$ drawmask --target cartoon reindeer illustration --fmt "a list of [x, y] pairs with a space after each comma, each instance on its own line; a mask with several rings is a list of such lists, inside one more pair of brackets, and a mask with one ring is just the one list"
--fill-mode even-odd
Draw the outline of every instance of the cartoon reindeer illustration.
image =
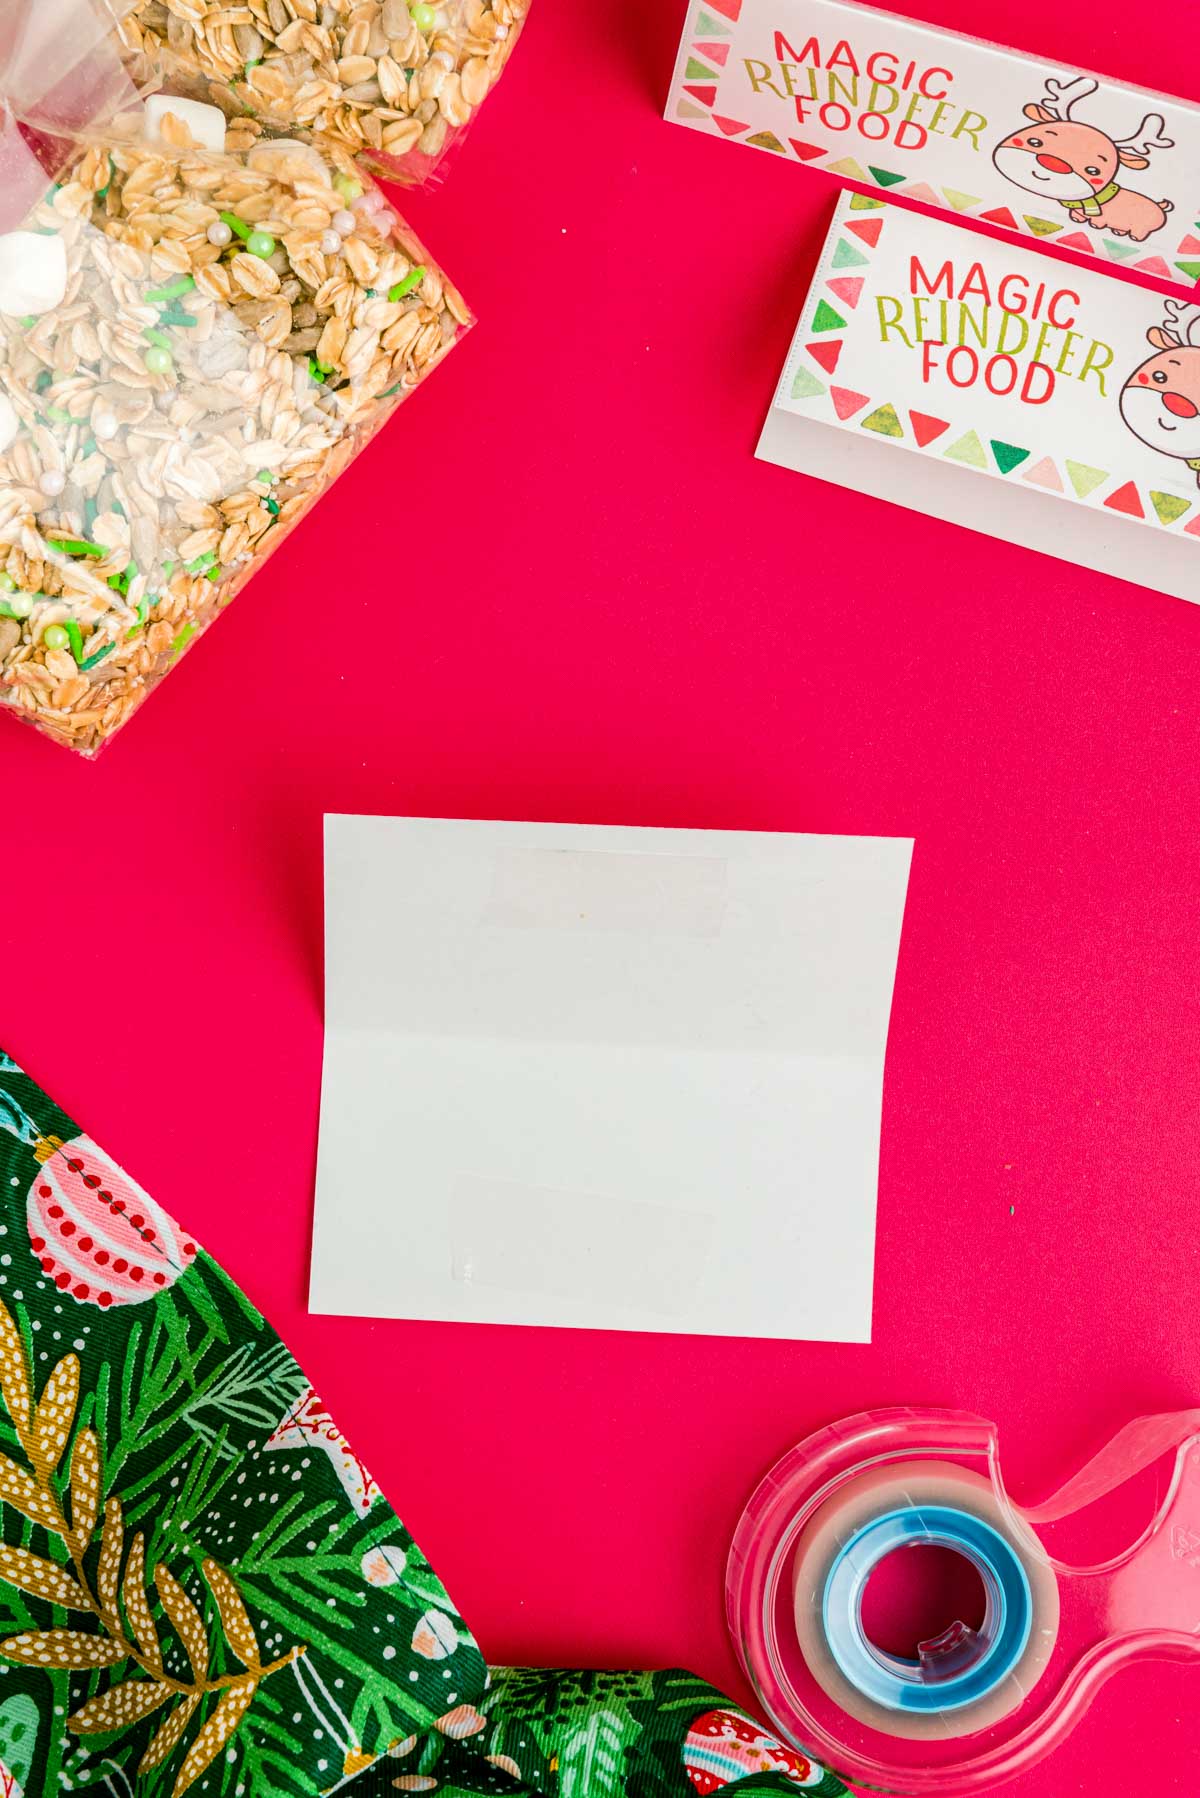
[[1183, 461], [1195, 472], [1200, 487], [1200, 311], [1180, 301], [1165, 301], [1166, 322], [1147, 331], [1148, 340], [1156, 352], [1130, 374], [1119, 397], [1123, 420], [1138, 438], [1160, 452]]
[[1067, 83], [1048, 78], [1043, 101], [1027, 104], [1022, 111], [1033, 124], [1004, 138], [993, 151], [993, 161], [999, 172], [1021, 189], [1056, 202], [1067, 211], [1072, 221], [1140, 243], [1163, 226], [1174, 205], [1169, 199], [1155, 201], [1140, 192], [1119, 185], [1115, 177], [1123, 169], [1147, 169], [1152, 152], [1172, 147], [1161, 114], [1148, 114], [1128, 138], [1113, 139], [1100, 128], [1071, 117], [1074, 108], [1098, 89], [1097, 81], [1080, 75]]

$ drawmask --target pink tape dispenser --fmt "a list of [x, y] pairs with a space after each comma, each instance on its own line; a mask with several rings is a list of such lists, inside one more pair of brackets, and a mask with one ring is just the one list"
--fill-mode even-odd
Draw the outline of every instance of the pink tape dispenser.
[[[738, 1523], [727, 1566], [727, 1616], [736, 1651], [771, 1720], [784, 1735], [854, 1783], [915, 1798], [981, 1793], [1034, 1765], [1064, 1739], [1107, 1679], [1133, 1657], [1200, 1660], [1200, 1410], [1142, 1418], [1130, 1424], [1052, 1498], [1032, 1508], [1014, 1505], [1001, 1477], [996, 1426], [966, 1413], [907, 1410], [868, 1412], [820, 1431], [787, 1454], [760, 1483]], [[863, 1598], [872, 1573], [895, 1551], [919, 1544], [951, 1550], [973, 1566], [983, 1587], [982, 1617], [973, 1628], [959, 1622], [919, 1646], [915, 1659], [884, 1651], [871, 1641], [863, 1622]], [[1053, 1558], [1037, 1531], [1074, 1515], [1162, 1459], [1168, 1485], [1156, 1514], [1136, 1544], [1101, 1566], [1071, 1567]]]

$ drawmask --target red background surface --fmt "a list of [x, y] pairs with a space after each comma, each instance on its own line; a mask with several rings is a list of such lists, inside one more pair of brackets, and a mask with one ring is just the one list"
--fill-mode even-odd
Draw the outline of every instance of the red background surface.
[[[627, 6], [540, 1], [521, 49], [443, 192], [406, 206], [484, 321], [96, 766], [0, 718], [6, 873], [0, 919], [0, 1041], [197, 1234], [272, 1317], [437, 1565], [493, 1658], [621, 1665], [682, 1662], [742, 1692], [722, 1627], [723, 1554], [745, 1495], [772, 1459], [814, 1426], [870, 1405], [959, 1405], [998, 1419], [1017, 1492], [1046, 1489], [1133, 1413], [1196, 1403], [1200, 1017], [1200, 614], [1178, 602], [754, 462], [751, 451], [830, 215], [831, 180], [660, 122], [682, 0]], [[874, 1342], [871, 1348], [464, 1328], [309, 1317], [305, 1301], [321, 1052], [321, 817], [336, 810], [915, 835], [885, 1091]], [[1013, 1798], [1129, 1790], [1194, 1794], [1200, 1782], [1200, 1671], [1164, 1666], [1127, 1671], [1053, 1760], [1011, 1786]], [[925, 0], [924, 14], [1200, 99], [1200, 20], [1181, 8], [1138, 29], [1126, 0], [1012, 1], [1002, 22], [983, 0]], [[1115, 1547], [1145, 1516], [1146, 1487], [1133, 1511], [1109, 1518]]]

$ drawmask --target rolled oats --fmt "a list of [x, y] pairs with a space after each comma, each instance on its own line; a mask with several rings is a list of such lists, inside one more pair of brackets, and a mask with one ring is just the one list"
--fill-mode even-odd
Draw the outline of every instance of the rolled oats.
[[[185, 128], [152, 145], [114, 132], [81, 151], [26, 222], [26, 229], [62, 238], [69, 274], [61, 304], [39, 318], [0, 316], [0, 384], [21, 426], [0, 457], [0, 703], [89, 756], [102, 747], [472, 321], [462, 300], [343, 147], [272, 141], [257, 120], [243, 118], [231, 132], [223, 156], [192, 148]], [[171, 0], [170, 16], [210, 35], [248, 24], [270, 30], [278, 5], [214, 8], [199, 0]], [[303, 0], [279, 0], [290, 18], [310, 23]], [[366, 0], [353, 9], [369, 25]]]
[[211, 0], [136, 0], [119, 30], [128, 53], [163, 69], [172, 90], [217, 103], [231, 120], [248, 113], [275, 129], [327, 135], [389, 178], [419, 185], [435, 178], [449, 148], [458, 142], [500, 75], [523, 27], [530, 0], [325, 0], [252, 0], [236, 7]]

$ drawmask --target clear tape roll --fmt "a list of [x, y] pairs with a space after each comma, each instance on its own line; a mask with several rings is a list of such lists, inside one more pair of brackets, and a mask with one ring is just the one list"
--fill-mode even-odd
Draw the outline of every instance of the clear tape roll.
[[[754, 1489], [735, 1531], [727, 1567], [726, 1604], [731, 1637], [765, 1714], [782, 1735], [857, 1786], [918, 1798], [981, 1798], [1018, 1773], [1026, 1773], [1061, 1743], [1111, 1677], [1132, 1660], [1155, 1657], [1200, 1665], [1200, 1411], [1155, 1415], [1132, 1421], [1050, 1496], [1035, 1504], [1015, 1504], [1001, 1476], [998, 1431], [989, 1421], [963, 1412], [900, 1409], [863, 1413], [821, 1429], [784, 1455]], [[974, 1564], [985, 1589], [984, 1616], [975, 1628], [957, 1622], [908, 1658], [888, 1654], [867, 1638], [863, 1599], [874, 1570], [894, 1549], [923, 1542], [954, 1550]], [[1078, 1567], [1055, 1558], [1041, 1532], [1095, 1504], [1143, 1471], [1161, 1463], [1157, 1508], [1125, 1551]]]
[[[1050, 1660], [1057, 1637], [1060, 1610], [1057, 1580], [1031, 1533], [1017, 1531], [984, 1478], [944, 1463], [919, 1462], [867, 1472], [819, 1510], [796, 1543], [793, 1567], [794, 1616], [798, 1646], [812, 1674], [829, 1698], [850, 1716], [875, 1729], [912, 1739], [974, 1734], [1016, 1711]], [[862, 1624], [861, 1601], [870, 1573], [891, 1551], [916, 1544], [950, 1548], [975, 1564], [985, 1588], [986, 1608], [981, 1630], [959, 1633], [910, 1662], [884, 1654], [870, 1643]]]

